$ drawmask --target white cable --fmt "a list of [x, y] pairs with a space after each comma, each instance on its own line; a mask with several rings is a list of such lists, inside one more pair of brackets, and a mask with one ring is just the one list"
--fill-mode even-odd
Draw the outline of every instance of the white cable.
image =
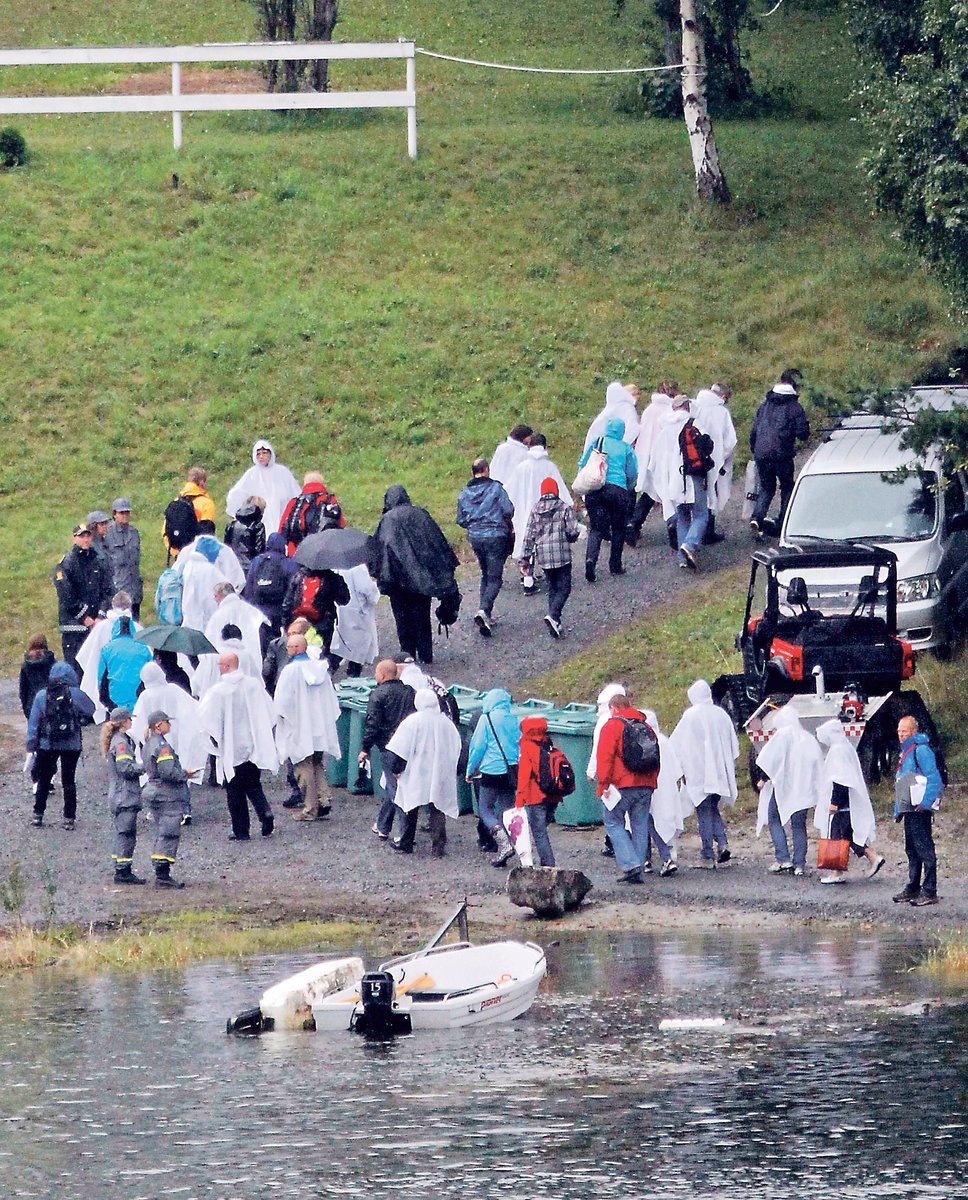
[[761, 17], [767, 17], [771, 16], [776, 13], [783, 4], [784, 0], [777, 0], [777, 3], [770, 10], [766, 12], [761, 14]]
[[605, 75], [665, 72], [682, 70], [686, 64], [682, 63], [670, 65], [615, 69], [582, 69], [548, 68], [520, 66], [475, 60], [433, 52], [417, 47], [416, 53], [429, 57], [464, 64], [488, 68], [519, 72], [556, 74], [563, 75]]

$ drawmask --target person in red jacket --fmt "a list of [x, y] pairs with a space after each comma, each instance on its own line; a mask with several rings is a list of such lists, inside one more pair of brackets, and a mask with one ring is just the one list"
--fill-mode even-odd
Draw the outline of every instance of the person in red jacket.
[[[328, 490], [319, 471], [305, 473], [303, 487], [299, 495], [292, 498], [286, 506], [281, 517], [278, 531], [287, 540], [287, 554], [291, 557], [302, 540], [311, 534], [332, 526], [328, 521], [338, 519], [338, 528], [344, 528], [345, 520], [335, 495]], [[332, 516], [326, 513], [327, 506], [332, 506]]]
[[542, 745], [549, 742], [546, 719], [542, 717], [522, 719], [517, 786], [515, 808], [524, 808], [527, 816], [535, 854], [541, 866], [555, 866], [555, 860], [547, 830], [549, 806], [555, 808], [561, 797], [547, 795], [540, 788], [539, 775], [540, 753]]
[[[642, 884], [643, 868], [647, 856], [651, 797], [658, 780], [658, 769], [648, 772], [631, 770], [622, 758], [623, 739], [627, 722], [640, 722], [647, 724], [644, 714], [631, 706], [626, 694], [617, 694], [609, 700], [610, 715], [599, 735], [596, 763], [599, 795], [602, 800], [604, 825], [613, 845], [616, 861], [622, 870], [620, 881], [631, 884]], [[626, 816], [631, 830], [626, 828]]]

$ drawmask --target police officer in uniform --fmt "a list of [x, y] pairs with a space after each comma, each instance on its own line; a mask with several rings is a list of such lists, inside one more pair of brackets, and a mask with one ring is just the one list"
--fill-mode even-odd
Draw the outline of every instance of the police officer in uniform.
[[139, 782], [142, 769], [137, 761], [135, 744], [129, 733], [132, 723], [132, 714], [128, 708], [120, 706], [112, 709], [101, 731], [101, 745], [108, 762], [110, 780], [108, 798], [115, 826], [114, 883], [121, 885], [145, 884], [145, 880], [133, 873], [132, 866], [137, 830], [137, 815], [142, 809], [141, 788]]
[[145, 790], [155, 825], [156, 834], [152, 860], [155, 872], [155, 886], [161, 888], [183, 888], [184, 884], [171, 878], [170, 869], [176, 858], [183, 818], [191, 813], [187, 780], [197, 772], [185, 770], [166, 737], [171, 727], [170, 719], [165, 712], [159, 710], [150, 713], [147, 720], [148, 732], [143, 749], [143, 761], [148, 780]]
[[59, 606], [58, 623], [62, 638], [63, 659], [81, 676], [76, 660], [76, 655], [88, 633], [97, 620], [104, 618], [112, 596], [110, 564], [106, 556], [92, 549], [92, 532], [87, 526], [78, 524], [73, 529], [73, 546], [53, 571]]

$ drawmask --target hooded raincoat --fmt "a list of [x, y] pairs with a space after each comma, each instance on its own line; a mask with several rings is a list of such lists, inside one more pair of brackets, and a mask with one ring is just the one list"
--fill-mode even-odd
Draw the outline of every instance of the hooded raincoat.
[[[114, 631], [118, 620], [122, 616], [131, 616], [130, 609], [109, 608], [105, 618], [91, 627], [77, 655], [77, 665], [81, 672], [80, 689], [93, 701], [95, 708], [94, 717], [95, 723], [100, 724], [106, 719], [107, 711], [99, 699], [100, 675], [99, 671], [101, 652], [114, 635]], [[137, 632], [142, 628], [141, 624], [132, 620], [132, 631]]]
[[441, 597], [455, 588], [454, 572], [458, 564], [458, 559], [439, 526], [425, 509], [413, 505], [405, 488], [394, 484], [385, 492], [383, 513], [372, 540], [372, 557], [370, 571], [382, 593], [387, 594], [398, 587], [426, 597]]
[[503, 688], [492, 688], [484, 696], [482, 702], [482, 712], [470, 741], [466, 774], [468, 778], [478, 773], [498, 777], [505, 775], [507, 767], [516, 765], [519, 758], [519, 745], [521, 733], [521, 720], [511, 713], [511, 694]]
[[769, 778], [769, 784], [761, 788], [757, 814], [757, 837], [768, 822], [769, 799], [775, 798], [781, 824], [786, 824], [795, 813], [814, 808], [822, 800], [829, 803], [830, 789], [824, 778], [824, 757], [817, 740], [804, 730], [797, 714], [788, 705], [775, 714], [773, 735], [757, 756], [757, 766]]
[[684, 474], [682, 454], [679, 441], [679, 435], [691, 414], [688, 409], [671, 409], [659, 417], [659, 428], [650, 462], [650, 467], [653, 486], [663, 506], [663, 516], [668, 520], [675, 512], [679, 505], [693, 503], [695, 499], [692, 477]]
[[527, 458], [528, 446], [522, 442], [508, 436], [495, 450], [490, 461], [490, 478], [498, 481], [506, 486], [513, 475], [514, 469]]
[[740, 751], [734, 727], [727, 713], [713, 702], [711, 690], [706, 680], [697, 680], [687, 691], [691, 706], [683, 714], [670, 738], [686, 779], [685, 791], [693, 807], [698, 807], [708, 795], [718, 795], [722, 803], [733, 804], [737, 796], [735, 761]]
[[707, 476], [707, 499], [710, 512], [718, 513], [723, 510], [731, 494], [734, 450], [737, 444], [737, 437], [731, 415], [723, 397], [711, 389], [701, 389], [692, 404], [696, 427], [713, 439], [713, 458], [714, 466]]
[[840, 720], [832, 719], [820, 725], [816, 731], [816, 739], [826, 750], [823, 767], [824, 793], [818, 800], [814, 815], [814, 825], [824, 838], [829, 836], [831, 821], [830, 804], [833, 785], [838, 784], [849, 789], [849, 808], [853, 842], [860, 846], [870, 845], [875, 839], [875, 819], [873, 809], [857, 751], [850, 744]]
[[278, 676], [273, 701], [276, 729], [276, 744], [280, 760], [288, 759], [296, 765], [320, 751], [337, 758], [342, 757], [337, 732], [337, 721], [340, 715], [340, 707], [325, 658], [311, 659], [308, 655], [300, 654], [291, 659]]
[[447, 816], [458, 818], [457, 785], [457, 768], [461, 747], [460, 734], [450, 719], [441, 712], [437, 696], [430, 688], [421, 688], [415, 695], [415, 711], [402, 721], [388, 743], [386, 750], [406, 764], [398, 780], [395, 802], [405, 813], [426, 804], [431, 804]]
[[[266, 531], [277, 531], [283, 511], [290, 500], [299, 493], [300, 487], [289, 468], [277, 462], [271, 443], [264, 439], [257, 439], [252, 448], [252, 465], [228, 492], [226, 503], [227, 514], [234, 518], [250, 496], [258, 496], [265, 499], [266, 506], [263, 518]], [[264, 447], [270, 451], [270, 462], [264, 467], [257, 460], [257, 450]]]
[[650, 404], [641, 415], [635, 449], [638, 468], [636, 492], [649, 494], [655, 500], [661, 499], [655, 489], [652, 476], [652, 461], [662, 416], [671, 411], [672, 397], [660, 392], [652, 393]]
[[683, 769], [671, 741], [660, 729], [657, 716], [652, 710], [644, 709], [645, 719], [656, 734], [660, 752], [660, 767], [657, 782], [652, 794], [650, 812], [657, 833], [664, 842], [671, 843], [674, 838], [684, 828], [684, 805], [691, 814], [693, 806], [680, 792], [679, 782], [683, 774]]
[[224, 597], [214, 610], [204, 629], [205, 635], [214, 646], [222, 642], [222, 631], [226, 625], [234, 625], [241, 631], [243, 648], [256, 662], [261, 663], [262, 657], [261, 627], [268, 624], [268, 620], [261, 610], [244, 600], [239, 595], [231, 594]]
[[362, 564], [352, 568], [335, 572], [345, 580], [349, 594], [349, 602], [337, 606], [336, 624], [331, 643], [332, 653], [351, 662], [367, 665], [372, 663], [379, 655], [376, 613], [379, 600], [379, 589], [366, 566]]
[[634, 397], [619, 381], [612, 381], [606, 389], [605, 406], [590, 424], [582, 449], [587, 450], [594, 442], [605, 434], [608, 422], [617, 419], [622, 423], [621, 437], [629, 446], [635, 443], [639, 433], [639, 420]]
[[528, 450], [526, 458], [518, 465], [506, 486], [507, 493], [514, 507], [513, 524], [515, 538], [512, 557], [519, 560], [523, 557], [523, 545], [530, 515], [540, 496], [541, 483], [547, 478], [553, 478], [558, 485], [559, 497], [569, 507], [572, 503], [571, 495], [559, 470], [550, 458], [546, 446], [534, 446]]
[[240, 594], [245, 584], [245, 576], [238, 559], [232, 551], [212, 535], [204, 534], [199, 536], [179, 553], [174, 569], [182, 576], [182, 625], [203, 631], [217, 606], [213, 593], [215, 585], [224, 581], [231, 583]]
[[224, 784], [235, 776], [235, 767], [245, 762], [251, 762], [261, 770], [278, 771], [279, 761], [272, 732], [275, 719], [272, 702], [260, 679], [237, 670], [221, 675], [218, 683], [209, 689], [200, 702], [201, 725], [212, 740], [219, 782]]
[[199, 704], [178, 685], [167, 681], [161, 667], [155, 662], [149, 662], [142, 668], [140, 676], [144, 689], [139, 696], [132, 712], [131, 737], [142, 746], [148, 737], [147, 718], [153, 712], [162, 711], [168, 714], [172, 724], [167, 739], [187, 771], [196, 770], [200, 773], [188, 779], [190, 784], [201, 785], [204, 781], [202, 772], [211, 749], [209, 741], [202, 728], [199, 713]]

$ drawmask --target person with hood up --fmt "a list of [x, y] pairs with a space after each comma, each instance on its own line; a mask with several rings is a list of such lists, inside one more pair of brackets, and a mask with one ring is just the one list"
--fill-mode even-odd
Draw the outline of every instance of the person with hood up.
[[279, 761], [272, 733], [275, 718], [272, 703], [260, 679], [243, 673], [239, 668], [239, 658], [234, 652], [219, 655], [218, 665], [220, 680], [206, 692], [200, 703], [200, 721], [211, 740], [216, 762], [216, 777], [225, 788], [232, 829], [230, 840], [241, 841], [249, 840], [249, 801], [255, 811], [264, 837], [273, 833], [274, 817], [261, 783], [261, 770], [278, 771]]
[[725, 385], [714, 383], [709, 389], [699, 389], [693, 404], [696, 427], [711, 437], [713, 442], [713, 467], [707, 475], [707, 495], [708, 519], [702, 542], [710, 546], [724, 540], [725, 535], [717, 531], [715, 525], [717, 515], [722, 513], [731, 495], [734, 451], [737, 444], [737, 435], [727, 403], [732, 391]]
[[540, 566], [545, 574], [548, 590], [548, 611], [544, 619], [552, 637], [558, 639], [561, 634], [561, 621], [564, 607], [572, 589], [572, 559], [570, 545], [579, 539], [580, 527], [572, 507], [563, 503], [559, 496], [559, 484], [555, 478], [549, 476], [540, 484], [540, 495], [530, 514], [522, 546], [522, 569], [533, 575], [534, 566]]
[[19, 696], [24, 717], [28, 719], [35, 695], [47, 685], [51, 668], [56, 659], [49, 648], [46, 636], [38, 633], [30, 638], [20, 670], [19, 683]]
[[260, 496], [254, 495], [248, 497], [235, 514], [233, 520], [225, 527], [224, 544], [230, 548], [237, 557], [244, 572], [248, 573], [253, 560], [265, 551], [267, 539], [263, 513], [266, 501]]
[[892, 898], [895, 903], [909, 902], [914, 907], [932, 906], [940, 903], [937, 891], [937, 858], [932, 829], [933, 814], [939, 810], [944, 783], [935, 754], [926, 735], [919, 732], [918, 720], [909, 715], [900, 719], [897, 732], [900, 749], [895, 782], [895, 820], [903, 820], [906, 856], [908, 860], [909, 874], [907, 886]]
[[203, 532], [180, 551], [174, 569], [182, 581], [182, 625], [203, 632], [218, 606], [214, 597], [214, 587], [221, 582], [231, 583], [235, 591], [241, 592], [245, 583], [245, 575], [235, 554], [215, 537], [213, 527], [211, 532]]
[[526, 717], [521, 722], [521, 731], [517, 785], [514, 804], [515, 808], [523, 809], [527, 818], [534, 852], [540, 866], [555, 867], [555, 857], [548, 833], [549, 809], [553, 812], [562, 797], [544, 793], [540, 784], [540, 764], [542, 747], [550, 743], [546, 717]]
[[131, 736], [139, 746], [145, 742], [148, 732], [148, 718], [151, 713], [160, 710], [169, 714], [170, 731], [167, 736], [170, 744], [187, 771], [196, 773], [190, 776], [188, 783], [198, 785], [202, 783], [202, 773], [209, 755], [209, 741], [202, 728], [199, 712], [199, 703], [178, 685], [167, 681], [162, 668], [156, 661], [144, 664], [140, 674], [142, 690], [132, 711]]
[[339, 570], [335, 573], [345, 581], [349, 596], [348, 602], [337, 606], [336, 621], [330, 648], [330, 660], [334, 671], [346, 660], [348, 677], [360, 677], [364, 665], [369, 666], [379, 655], [376, 615], [380, 592], [366, 565], [361, 564], [351, 568]]
[[657, 390], [651, 394], [650, 403], [641, 415], [635, 449], [638, 470], [635, 487], [638, 497], [626, 527], [625, 538], [627, 546], [635, 547], [641, 535], [642, 527], [655, 504], [660, 501], [652, 476], [652, 463], [660, 420], [671, 408], [672, 399], [679, 393], [678, 382], [666, 381], [659, 384]]
[[526, 458], [530, 440], [533, 433], [532, 428], [526, 424], [517, 424], [510, 431], [505, 441], [497, 446], [490, 460], [490, 477], [506, 486], [513, 474], [515, 468]]
[[147, 780], [143, 794], [149, 806], [155, 830], [155, 840], [151, 858], [155, 873], [155, 888], [181, 889], [186, 885], [171, 878], [171, 868], [176, 858], [183, 824], [192, 812], [187, 784], [192, 774], [183, 767], [168, 739], [171, 725], [168, 715], [160, 710], [147, 714], [148, 733], [142, 751], [143, 763]]
[[277, 532], [283, 512], [291, 500], [299, 494], [299, 485], [289, 468], [277, 462], [272, 444], [263, 437], [255, 441], [252, 451], [252, 465], [229, 491], [226, 500], [227, 516], [239, 518], [239, 510], [255, 497], [264, 498], [264, 530]]
[[454, 573], [458, 564], [457, 557], [440, 528], [427, 511], [413, 504], [405, 488], [394, 484], [385, 493], [382, 515], [372, 540], [372, 556], [368, 567], [381, 592], [389, 597], [401, 651], [426, 664], [433, 663], [431, 600], [459, 595]]
[[[823, 754], [818, 743], [803, 727], [797, 714], [787, 705], [775, 715], [773, 735], [758, 754], [756, 767], [767, 779], [761, 782], [756, 831], [757, 837], [768, 823], [776, 860], [769, 868], [771, 874], [792, 874], [799, 877], [805, 876], [808, 845], [807, 812], [830, 796], [830, 787], [825, 783]], [[792, 863], [784, 826], [790, 822], [793, 846]]]
[[[601, 731], [611, 715], [609, 703], [614, 696], [625, 694], [625, 685], [616, 682], [606, 684], [597, 697], [597, 719], [593, 732], [590, 752], [585, 773], [588, 781], [597, 781], [597, 749]], [[614, 857], [614, 850], [609, 836], [606, 831], [601, 852], [603, 857]], [[648, 874], [648, 869], [644, 868]]]
[[794, 462], [798, 442], [805, 442], [809, 436], [809, 423], [805, 412], [798, 400], [799, 371], [787, 370], [768, 393], [754, 416], [749, 436], [749, 442], [759, 476], [759, 492], [750, 522], [751, 531], [757, 540], [762, 536], [768, 512], [779, 482], [780, 500], [777, 528], [781, 527], [794, 485]]
[[579, 471], [586, 463], [595, 447], [606, 456], [606, 477], [602, 487], [587, 494], [585, 503], [591, 525], [586, 550], [585, 575], [587, 582], [595, 582], [597, 561], [603, 539], [610, 541], [609, 570], [612, 575], [621, 575], [625, 573], [622, 563], [625, 527], [633, 506], [637, 471], [637, 460], [630, 444], [622, 438], [622, 421], [616, 417], [605, 422], [604, 435], [587, 446], [579, 461]]
[[[675, 852], [676, 837], [684, 828], [684, 803], [692, 808], [681, 792], [681, 783], [684, 773], [671, 741], [661, 730], [657, 716], [653, 710], [643, 709], [645, 719], [657, 737], [660, 754], [660, 765], [657, 783], [653, 792], [650, 805], [649, 828], [650, 840], [655, 842], [661, 859], [660, 876], [666, 877], [675, 874], [678, 869]], [[651, 868], [651, 845], [649, 845], [645, 864], [646, 874]]]
[[132, 632], [139, 632], [142, 627], [133, 617], [131, 598], [126, 591], [118, 591], [112, 598], [104, 619], [92, 626], [78, 652], [76, 664], [80, 681], [79, 687], [95, 704], [94, 722], [99, 724], [106, 719], [108, 708], [101, 701], [101, 679], [103, 672], [101, 665], [102, 651], [117, 633], [118, 623], [122, 617], [131, 619]]
[[681, 393], [673, 399], [669, 412], [661, 416], [651, 464], [653, 482], [663, 504], [663, 515], [668, 523], [674, 521], [674, 548], [678, 549], [680, 567], [695, 569], [698, 564], [696, 551], [704, 535], [708, 514], [705, 481], [685, 473], [681, 441], [682, 431], [691, 418], [689, 397]]
[[413, 854], [419, 808], [428, 804], [432, 851], [434, 857], [443, 857], [446, 852], [446, 817], [458, 818], [457, 771], [461, 748], [461, 736], [454, 724], [441, 710], [437, 694], [429, 687], [417, 690], [414, 701], [415, 711], [402, 721], [386, 746], [383, 758], [385, 768], [397, 776], [395, 804], [403, 813], [401, 835], [390, 843], [400, 853]]
[[114, 864], [114, 884], [119, 885], [140, 885], [146, 883], [144, 879], [133, 873], [132, 866], [137, 834], [137, 815], [142, 809], [140, 777], [143, 769], [138, 761], [135, 744], [130, 734], [132, 714], [125, 706], [112, 709], [100, 732], [101, 751], [108, 764], [109, 776], [108, 800], [115, 827], [115, 847], [112, 857]]
[[[732, 722], [726, 712], [714, 703], [709, 683], [701, 679], [694, 682], [687, 691], [689, 705], [669, 738], [683, 768], [686, 796], [696, 811], [701, 842], [701, 859], [698, 866], [709, 869], [729, 862], [731, 857], [725, 823], [720, 812], [720, 804], [734, 805], [737, 795], [735, 763], [739, 753], [739, 745]], [[714, 856], [714, 842], [718, 848], [718, 854]]]
[[513, 522], [514, 508], [501, 482], [490, 477], [490, 468], [487, 460], [479, 457], [472, 463], [472, 478], [461, 492], [457, 501], [456, 523], [468, 531], [470, 543], [481, 569], [480, 606], [474, 618], [482, 636], [490, 638], [493, 607], [502, 586], [504, 564], [513, 542]]
[[218, 635], [212, 643], [216, 652], [199, 655], [199, 664], [192, 678], [192, 686], [195, 697], [199, 700], [220, 680], [219, 656], [228, 653], [234, 654], [238, 660], [241, 673], [251, 677], [264, 680], [260, 660], [247, 649], [239, 627], [233, 624], [227, 624], [220, 630]]
[[286, 541], [282, 534], [275, 532], [268, 535], [266, 549], [253, 560], [247, 574], [242, 596], [244, 600], [258, 608], [265, 616], [273, 636], [279, 636], [282, 626], [282, 615], [283, 605], [292, 579], [299, 569], [298, 564], [286, 554]]
[[480, 819], [497, 845], [498, 856], [491, 865], [503, 868], [515, 853], [503, 823], [503, 814], [514, 805], [521, 733], [521, 721], [511, 713], [511, 694], [503, 688], [492, 688], [482, 698], [482, 712], [470, 741], [465, 775], [468, 780], [479, 777], [478, 807]]
[[658, 779], [658, 770], [642, 771], [627, 766], [622, 753], [627, 726], [634, 722], [646, 723], [644, 714], [633, 708], [624, 692], [611, 696], [609, 703], [609, 718], [603, 726], [599, 737], [596, 758], [597, 791], [602, 803], [603, 819], [614, 850], [616, 861], [622, 872], [620, 882], [640, 885], [643, 881], [643, 867], [648, 854], [649, 823], [651, 798]]
[[590, 423], [582, 450], [586, 452], [593, 444], [604, 436], [608, 436], [608, 424], [616, 419], [621, 422], [622, 430], [618, 436], [630, 446], [635, 445], [639, 432], [639, 419], [636, 407], [636, 393], [632, 392], [617, 379], [607, 386], [604, 409]]
[[[874, 851], [875, 823], [874, 813], [857, 751], [848, 741], [842, 722], [836, 718], [822, 723], [816, 730], [816, 739], [826, 750], [823, 770], [825, 790], [818, 801], [814, 816], [814, 825], [823, 837], [850, 842], [852, 851], [857, 857], [866, 858], [869, 864], [864, 878], [873, 878], [885, 864], [885, 857]], [[847, 870], [830, 872], [819, 880], [823, 884], [840, 884], [846, 882], [847, 874]]]
[[263, 656], [263, 639], [268, 630], [268, 620], [260, 609], [242, 599], [233, 585], [222, 580], [213, 589], [213, 598], [217, 606], [204, 629], [205, 635], [214, 646], [221, 637], [225, 625], [235, 625], [240, 631], [244, 648], [255, 662], [261, 664]]
[[[549, 457], [545, 436], [537, 431], [531, 435], [529, 448], [525, 458], [515, 469], [509, 480], [505, 481], [506, 490], [514, 509], [513, 524], [515, 539], [511, 555], [519, 562], [524, 558], [523, 545], [531, 513], [541, 494], [541, 487], [544, 479], [552, 478], [558, 486], [558, 494], [568, 506], [573, 504], [572, 498], [559, 469]], [[525, 591], [533, 591], [533, 579], [529, 588], [527, 582], [528, 576], [524, 576]]]
[[324, 756], [342, 757], [337, 730], [340, 708], [325, 657], [310, 659], [305, 636], [290, 633], [287, 644], [289, 661], [279, 675], [273, 699], [276, 730], [276, 744], [280, 760], [291, 761], [303, 800], [303, 809], [293, 814], [294, 820], [311, 821], [326, 817], [330, 814], [332, 800], [326, 776]]
[[67, 662], [56, 662], [52, 665], [47, 685], [34, 696], [28, 720], [26, 747], [28, 754], [34, 754], [34, 777], [36, 781], [32, 821], [33, 826], [42, 826], [51, 784], [59, 762], [64, 801], [62, 826], [67, 830], [74, 830], [76, 817], [77, 797], [75, 777], [82, 746], [81, 722], [94, 716], [94, 703], [77, 687], [77, 674]]
[[140, 676], [143, 666], [153, 661], [151, 649], [143, 643], [133, 640], [132, 617], [123, 614], [113, 625], [112, 637], [102, 649], [98, 660], [99, 699], [106, 709], [121, 707], [133, 709], [140, 689]]

